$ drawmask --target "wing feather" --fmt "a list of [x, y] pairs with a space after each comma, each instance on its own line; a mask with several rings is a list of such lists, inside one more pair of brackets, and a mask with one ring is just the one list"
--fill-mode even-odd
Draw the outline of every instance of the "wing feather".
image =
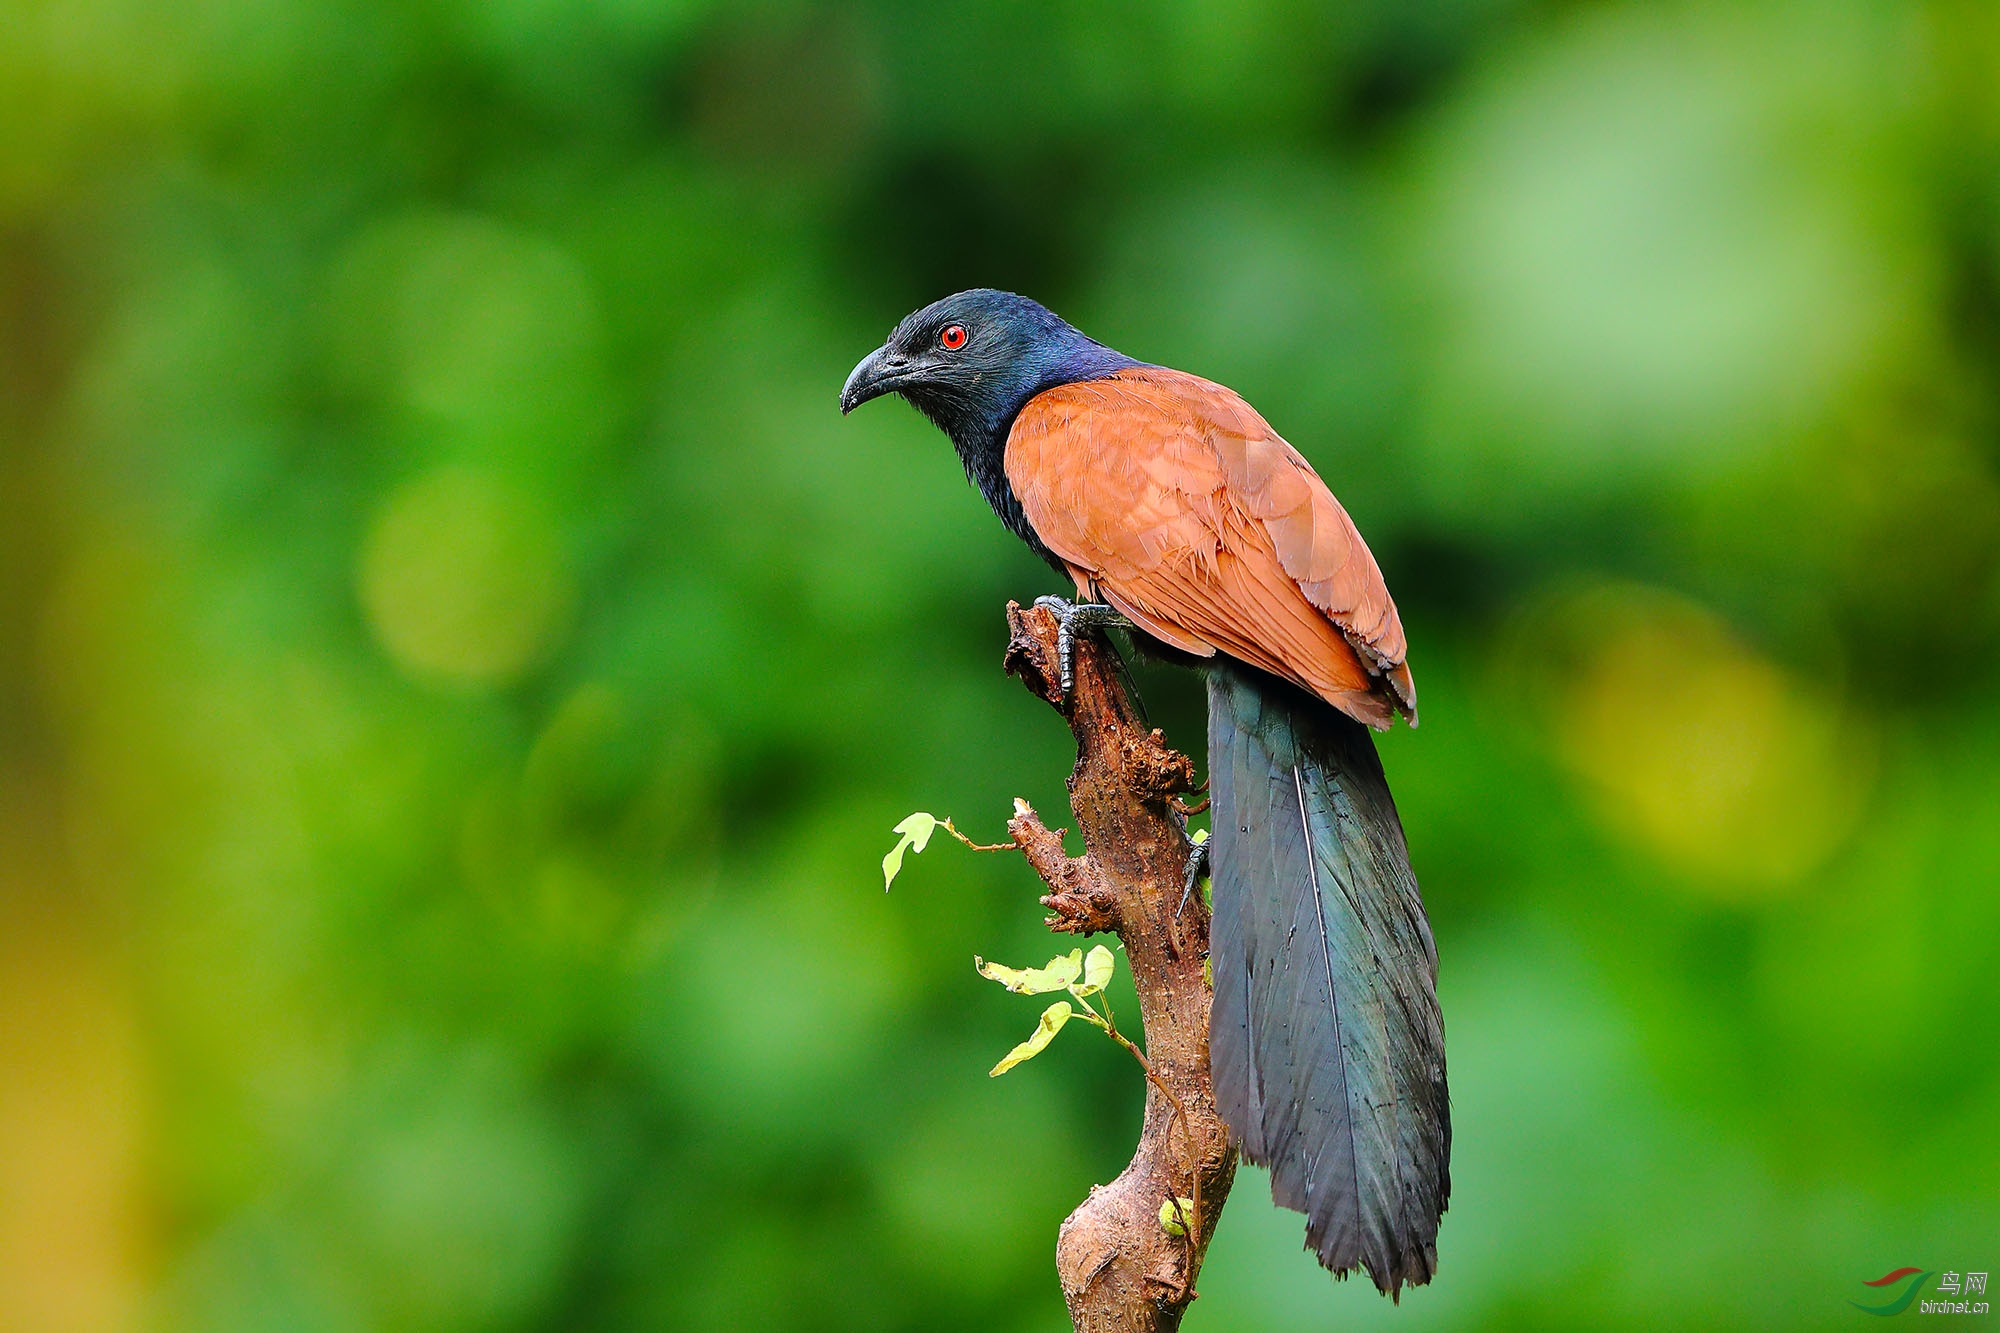
[[1016, 418], [1006, 449], [1006, 474], [1038, 536], [1068, 565], [1080, 590], [1094, 590], [1149, 633], [1197, 657], [1222, 652], [1292, 681], [1372, 727], [1386, 727], [1400, 711], [1415, 721], [1415, 697], [1402, 627], [1377, 564], [1345, 511], [1307, 461], [1234, 392], [1193, 375], [1147, 367], [1049, 390], [1030, 401]]

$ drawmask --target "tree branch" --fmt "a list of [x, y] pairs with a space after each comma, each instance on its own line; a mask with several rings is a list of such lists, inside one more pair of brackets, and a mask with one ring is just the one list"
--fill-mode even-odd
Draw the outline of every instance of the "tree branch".
[[[1199, 895], [1184, 895], [1184, 872], [1189, 850], [1181, 795], [1195, 790], [1193, 763], [1141, 723], [1117, 676], [1115, 660], [1099, 640], [1079, 638], [1074, 651], [1074, 686], [1065, 699], [1057, 666], [1057, 624], [1052, 612], [1009, 603], [1006, 669], [1066, 718], [1078, 745], [1078, 759], [1067, 786], [1086, 849], [1083, 857], [1067, 856], [1061, 831], [1052, 831], [1022, 802], [1008, 829], [1049, 892], [1042, 898], [1051, 930], [1076, 933], [1115, 931], [1122, 940], [1138, 993], [1147, 1047], [1140, 1059], [1149, 1081], [1140, 1139], [1130, 1165], [1112, 1184], [1095, 1187], [1059, 1230], [1056, 1267], [1077, 1333], [1150, 1333], [1178, 1329], [1235, 1170], [1236, 1155], [1214, 1103], [1208, 1060], [1210, 988], [1205, 976], [1209, 914]], [[1171, 1236], [1160, 1224], [1161, 1205], [1178, 1197], [1197, 1201], [1186, 1237]]]

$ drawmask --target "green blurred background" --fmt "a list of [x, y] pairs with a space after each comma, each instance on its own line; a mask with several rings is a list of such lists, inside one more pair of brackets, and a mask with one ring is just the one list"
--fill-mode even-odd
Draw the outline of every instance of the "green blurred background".
[[[666, 0], [0, 0], [0, 1329], [47, 1330], [1064, 1329], [1051, 1252], [1058, 1219], [1130, 1151], [1141, 1088], [1126, 1057], [1085, 1031], [1000, 1081], [985, 1072], [1036, 1012], [973, 976], [972, 954], [1037, 963], [1053, 952], [1021, 863], [936, 843], [884, 897], [876, 865], [898, 817], [925, 808], [994, 839], [1016, 794], [1057, 816], [1070, 752], [1058, 720], [999, 673], [1003, 601], [1057, 589], [965, 483], [946, 443], [901, 403], [837, 416], [842, 376], [908, 308], [971, 284], [1028, 291], [1121, 350], [1230, 382], [1316, 463], [1372, 541], [1408, 624], [1424, 722], [1382, 742], [1439, 938], [1458, 1142], [1439, 1281], [1396, 1306], [1320, 1272], [1255, 1172], [1241, 1175], [1189, 1323], [1195, 1329], [1845, 1327], [1884, 1270], [2000, 1268], [2000, 11], [1982, 2], [1673, 5], [1483, 1], [725, 6]], [[1174, 740], [1199, 748], [1199, 685], [1149, 671], [1146, 701]]]

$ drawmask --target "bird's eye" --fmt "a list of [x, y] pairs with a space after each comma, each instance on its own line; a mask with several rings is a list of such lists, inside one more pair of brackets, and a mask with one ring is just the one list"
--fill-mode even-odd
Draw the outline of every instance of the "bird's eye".
[[957, 350], [965, 345], [967, 338], [966, 328], [958, 324], [952, 324], [945, 327], [940, 334], [940, 342], [943, 347], [949, 350]]

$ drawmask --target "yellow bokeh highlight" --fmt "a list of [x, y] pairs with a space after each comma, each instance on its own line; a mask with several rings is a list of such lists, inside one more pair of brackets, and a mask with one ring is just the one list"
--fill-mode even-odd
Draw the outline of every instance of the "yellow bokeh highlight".
[[1718, 617], [1693, 602], [1650, 589], [1606, 586], [1561, 600], [1554, 612], [1563, 622], [1559, 636], [1577, 655], [1548, 697], [1555, 706], [1554, 746], [1561, 762], [1588, 790], [1590, 806], [1608, 828], [1680, 872], [1698, 889], [1723, 898], [1768, 894], [1799, 883], [1827, 860], [1853, 829], [1873, 767], [1867, 734], [1825, 695], [1744, 643]]
[[47, 885], [17, 895], [0, 867], [0, 1068], [0, 1328], [28, 1333], [118, 1333], [138, 1327], [144, 1236], [141, 1173], [145, 1142], [139, 1036], [128, 995], [106, 960], [73, 927], [51, 927]]
[[378, 513], [364, 544], [359, 574], [359, 595], [379, 643], [400, 668], [417, 678], [469, 685], [499, 685], [513, 680], [543, 657], [567, 620], [574, 592], [550, 520], [522, 495], [482, 470], [446, 465], [397, 489]]

